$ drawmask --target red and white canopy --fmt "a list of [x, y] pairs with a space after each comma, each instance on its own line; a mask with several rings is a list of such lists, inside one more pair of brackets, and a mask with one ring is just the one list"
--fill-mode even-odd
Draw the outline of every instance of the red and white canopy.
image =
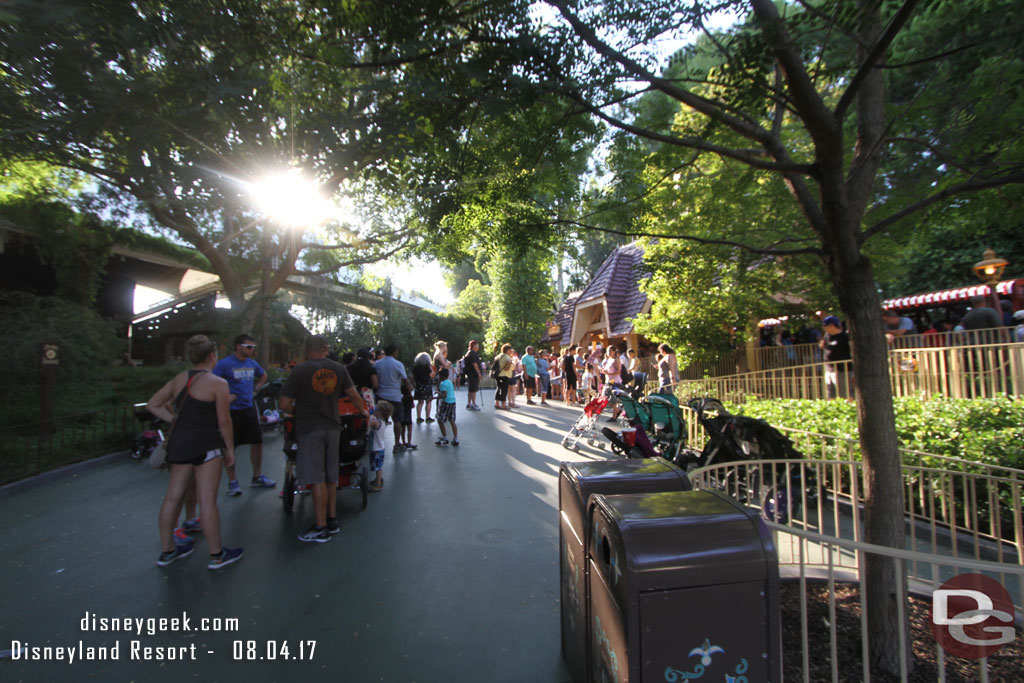
[[[987, 296], [991, 293], [988, 285], [979, 284], [971, 286], [885, 300], [882, 308], [902, 310], [924, 307], [938, 307], [968, 301], [974, 296]], [[1006, 296], [1010, 296], [1015, 280], [1006, 280], [998, 283], [996, 287], [997, 293]]]

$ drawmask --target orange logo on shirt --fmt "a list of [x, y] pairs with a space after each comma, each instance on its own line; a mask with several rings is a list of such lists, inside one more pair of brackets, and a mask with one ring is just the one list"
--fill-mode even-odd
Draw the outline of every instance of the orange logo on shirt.
[[338, 383], [338, 378], [335, 372], [326, 368], [321, 368], [315, 372], [312, 378], [312, 383], [313, 389], [317, 392], [328, 396], [334, 394]]

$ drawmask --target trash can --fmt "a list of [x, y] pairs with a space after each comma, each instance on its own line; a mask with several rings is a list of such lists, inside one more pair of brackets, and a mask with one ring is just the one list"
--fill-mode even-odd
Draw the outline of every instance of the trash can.
[[718, 492], [698, 491], [592, 496], [590, 500], [591, 533], [588, 540], [590, 563], [590, 654], [591, 680], [624, 683], [701, 679], [714, 680], [781, 681], [781, 662], [778, 562], [772, 537], [757, 514]]
[[586, 540], [589, 532], [588, 499], [592, 493], [634, 493], [660, 491], [682, 491], [692, 489], [689, 480], [680, 468], [660, 458], [567, 463], [562, 464], [559, 478], [561, 601], [561, 641], [563, 656], [575, 681], [588, 681], [588, 617]]

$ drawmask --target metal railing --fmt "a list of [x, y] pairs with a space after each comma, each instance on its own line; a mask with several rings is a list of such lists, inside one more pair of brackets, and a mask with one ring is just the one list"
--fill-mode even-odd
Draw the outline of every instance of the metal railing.
[[[889, 355], [892, 388], [895, 396], [943, 396], [953, 398], [991, 398], [1001, 395], [1024, 396], [1024, 343], [1002, 343], [958, 346], [893, 348]], [[681, 400], [708, 395], [741, 404], [746, 397], [789, 399], [827, 399], [825, 363], [815, 363], [679, 382], [674, 389]], [[842, 377], [851, 376], [855, 369], [848, 361], [834, 364]]]
[[79, 461], [127, 448], [140, 427], [134, 420], [130, 405], [53, 418], [48, 425], [41, 422], [0, 429], [0, 484], [6, 483]]
[[[817, 342], [777, 346], [757, 346], [753, 348], [741, 348], [724, 354], [714, 362], [697, 362], [680, 369], [679, 376], [680, 381], [689, 381], [728, 376], [740, 373], [790, 369], [796, 367], [821, 364], [823, 360], [822, 350]], [[924, 349], [978, 347], [1012, 344], [1013, 340], [1013, 328], [1002, 327], [983, 330], [918, 334], [891, 338], [889, 344], [892, 351], [918, 351]], [[656, 371], [650, 374], [656, 378]]]
[[[914, 593], [927, 595], [950, 577], [963, 572], [982, 572], [998, 580], [1010, 593], [1018, 614], [1024, 605], [1024, 532], [1021, 505], [1024, 471], [904, 450], [905, 514], [907, 548], [897, 549], [868, 544], [864, 537], [863, 507], [864, 477], [862, 462], [851, 459], [769, 460], [723, 463], [695, 470], [688, 475], [696, 488], [719, 490], [760, 511], [774, 533], [781, 569], [791, 577], [799, 578], [801, 611], [800, 669], [804, 681], [811, 681], [812, 659], [818, 672], [829, 668], [822, 664], [822, 643], [815, 641], [815, 651], [808, 646], [807, 578], [819, 578], [827, 583], [830, 615], [828, 619], [831, 680], [840, 681], [836, 653], [840, 638], [849, 636], [836, 631], [836, 582], [859, 584], [862, 681], [871, 680], [864, 560], [868, 554], [894, 559], [900, 611], [905, 608], [904, 580]], [[946, 661], [941, 647], [933, 640], [913, 643], [916, 650], [934, 648], [942, 681]], [[905, 645], [914, 639], [899, 614], [901, 652], [909, 652]], [[832, 452], [836, 446], [850, 448], [840, 440], [822, 445], [821, 452]], [[979, 660], [980, 680], [987, 680], [989, 663]], [[911, 662], [901, 661], [904, 680]], [[797, 644], [783, 644], [789, 650]]]

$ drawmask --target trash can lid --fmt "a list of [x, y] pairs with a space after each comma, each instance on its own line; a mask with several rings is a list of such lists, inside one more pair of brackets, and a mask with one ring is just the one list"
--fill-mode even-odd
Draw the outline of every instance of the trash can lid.
[[562, 474], [576, 480], [583, 478], [604, 477], [618, 477], [626, 475], [647, 474], [661, 474], [669, 472], [682, 473], [681, 469], [675, 465], [661, 458], [648, 458], [644, 459], [622, 459], [594, 462], [589, 461], [581, 462], [563, 462], [561, 468]]
[[619, 548], [634, 590], [641, 592], [764, 579], [777, 570], [777, 557], [772, 537], [757, 514], [728, 497], [713, 491], [674, 491], [642, 494], [591, 495], [588, 508], [593, 517], [591, 543], [602, 543], [601, 534], [607, 534], [607, 543]]

